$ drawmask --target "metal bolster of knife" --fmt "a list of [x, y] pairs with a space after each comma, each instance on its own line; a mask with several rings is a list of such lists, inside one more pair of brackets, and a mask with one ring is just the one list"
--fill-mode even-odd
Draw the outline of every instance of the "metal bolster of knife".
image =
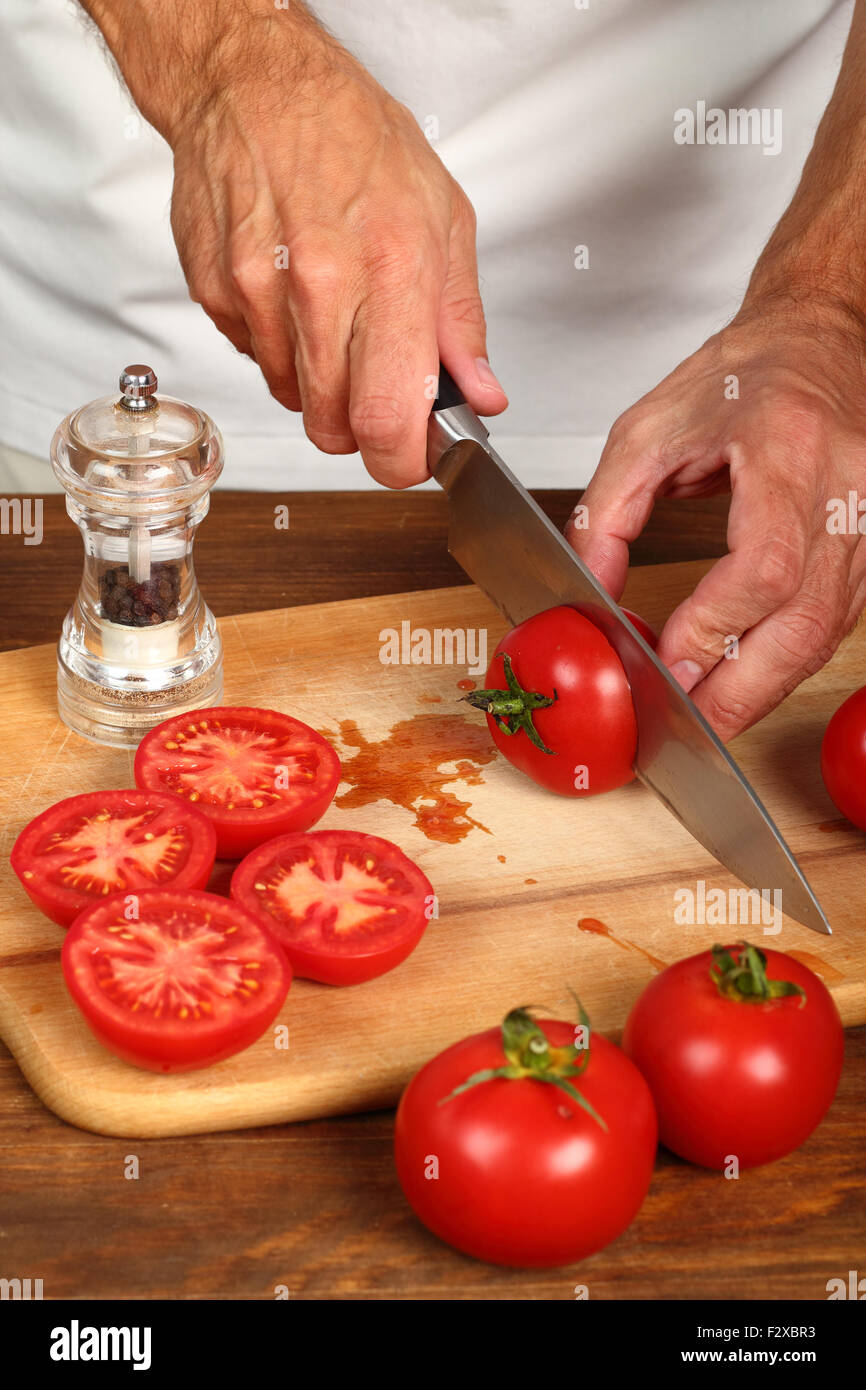
[[429, 470], [447, 493], [464, 461], [462, 453], [453, 446], [470, 439], [487, 449], [489, 433], [473, 410], [464, 400], [458, 388], [445, 368], [440, 366], [439, 390], [432, 409], [427, 435], [427, 461]]

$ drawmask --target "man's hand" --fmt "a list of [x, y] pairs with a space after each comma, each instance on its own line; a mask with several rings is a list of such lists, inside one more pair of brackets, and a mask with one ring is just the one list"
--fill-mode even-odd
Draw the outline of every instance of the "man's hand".
[[866, 603], [866, 538], [839, 517], [850, 496], [866, 498], [866, 0], [858, 0], [837, 86], [820, 127], [796, 194], [756, 266], [742, 308], [732, 322], [617, 421], [583, 500], [588, 510], [588, 529], [567, 528], [570, 542], [616, 598], [625, 586], [629, 542], [641, 532], [657, 496], [697, 497], [731, 488], [728, 551], [672, 615], [660, 636], [659, 653], [721, 736], [727, 739], [754, 723], [826, 662]]
[[164, 0], [131, 7], [122, 0], [82, 0], [109, 42], [138, 107], [173, 147], [175, 168], [171, 224], [191, 294], [238, 349], [256, 359], [274, 396], [290, 410], [303, 410], [306, 433], [326, 453], [360, 451], [373, 478], [394, 487], [410, 486], [426, 478], [426, 426], [441, 357], [476, 412], [496, 415], [508, 403], [486, 360], [485, 327], [477, 280], [474, 215], [471, 204], [435, 154], [414, 119], [296, 1], [278, 10], [271, 0], [217, 0], [205, 7]]
[[866, 603], [866, 537], [828, 530], [828, 503], [837, 498], [847, 506], [849, 489], [866, 495], [866, 410], [864, 406], [864, 336], [860, 324], [841, 306], [778, 299], [752, 305], [618, 420], [612, 430], [597, 471], [584, 494], [589, 526], [567, 531], [572, 545], [616, 598], [623, 592], [628, 564], [628, 542], [639, 536], [657, 496], [690, 497], [731, 489], [727, 556], [717, 562], [665, 624], [658, 653], [725, 740], [760, 719], [805, 678], [825, 664]]

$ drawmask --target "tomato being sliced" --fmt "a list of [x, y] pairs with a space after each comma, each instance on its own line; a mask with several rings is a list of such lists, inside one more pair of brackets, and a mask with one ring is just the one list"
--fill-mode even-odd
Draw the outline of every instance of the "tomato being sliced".
[[[637, 724], [629, 683], [617, 654], [598, 627], [572, 607], [563, 605], [533, 615], [506, 634], [497, 646], [487, 672], [484, 687], [464, 697], [469, 704], [486, 712], [489, 730], [498, 748], [515, 767], [549, 790], [568, 796], [588, 796], [619, 787], [632, 780], [637, 740]], [[627, 614], [644, 637], [652, 630], [634, 615]]]
[[388, 971], [405, 959], [419, 942], [433, 908], [434, 892], [426, 876], [398, 847], [386, 840], [360, 832], [325, 830], [279, 837], [250, 853], [235, 870], [231, 887], [232, 896], [270, 927], [288, 955], [296, 974], [325, 983], [342, 985], [358, 983]]
[[114, 1053], [135, 1065], [164, 1073], [209, 1066], [247, 1047], [259, 1037], [278, 1014], [286, 998], [291, 979], [289, 963], [269, 932], [237, 903], [208, 893], [148, 890], [129, 904], [119, 898], [88, 909], [77, 918], [63, 942], [62, 965], [67, 987], [94, 1034]]
[[277, 711], [243, 707], [213, 707], [171, 718], [150, 731], [139, 745], [134, 767], [137, 786], [167, 791], [190, 802], [214, 823], [220, 858], [237, 858], [275, 835], [307, 829], [320, 819], [332, 800], [340, 779], [340, 762], [328, 740], [300, 721]]
[[83, 909], [110, 896], [158, 887], [203, 888], [209, 877], [215, 860], [216, 833], [208, 820], [176, 797], [156, 791], [121, 789], [79, 794], [56, 803], [31, 821], [18, 837], [11, 852], [11, 864], [34, 904], [55, 922], [67, 927]]

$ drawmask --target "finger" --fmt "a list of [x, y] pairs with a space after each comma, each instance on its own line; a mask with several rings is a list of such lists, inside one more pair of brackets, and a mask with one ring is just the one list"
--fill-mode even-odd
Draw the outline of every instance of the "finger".
[[629, 560], [629, 545], [642, 531], [652, 510], [657, 493], [665, 482], [666, 470], [658, 450], [655, 430], [635, 429], [622, 416], [610, 433], [597, 468], [586, 489], [580, 504], [565, 528], [566, 538], [579, 556], [615, 599], [620, 597], [625, 586]]
[[820, 536], [816, 529], [822, 526], [810, 481], [799, 487], [785, 467], [786, 457], [778, 453], [763, 469], [735, 468], [727, 535], [729, 552], [706, 573], [690, 596], [671, 614], [660, 636], [658, 654], [687, 691], [693, 687], [720, 660], [731, 643], [796, 596], [804, 583], [810, 549]]
[[476, 251], [476, 228], [474, 211], [461, 191], [456, 202], [450, 240], [448, 273], [442, 296], [437, 328], [440, 357], [470, 406], [480, 415], [495, 415], [507, 408], [507, 397], [487, 359], [486, 323], [479, 291]]
[[385, 486], [401, 488], [417, 484], [429, 476], [426, 457], [427, 427], [431, 403], [428, 384], [437, 380], [439, 363], [436, 328], [440, 283], [428, 273], [422, 273], [410, 288], [379, 282], [358, 309], [349, 348], [349, 417], [351, 429], [370, 475]]
[[287, 409], [298, 412], [302, 405], [295, 360], [296, 347], [294, 327], [289, 309], [285, 273], [277, 268], [269, 257], [258, 256], [236, 263], [232, 275], [232, 286], [250, 341], [253, 356], [263, 374], [271, 394]]
[[358, 447], [352, 432], [349, 419], [349, 347], [354, 311], [348, 274], [337, 251], [321, 241], [314, 249], [293, 251], [290, 275], [290, 307], [296, 335], [295, 365], [303, 408], [305, 432], [314, 444], [328, 454], [354, 453]]
[[805, 679], [817, 672], [828, 661], [857, 616], [852, 601], [863, 596], [866, 587], [862, 573], [853, 573], [848, 554], [832, 544], [821, 547], [802, 589], [793, 598], [750, 629], [728, 660], [721, 660], [692, 691], [692, 699], [722, 739], [730, 739], [765, 716]]

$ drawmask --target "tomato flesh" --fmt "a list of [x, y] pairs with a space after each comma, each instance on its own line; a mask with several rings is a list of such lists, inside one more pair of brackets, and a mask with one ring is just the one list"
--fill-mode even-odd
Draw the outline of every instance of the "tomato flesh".
[[306, 724], [280, 712], [246, 707], [214, 707], [166, 720], [146, 735], [136, 754], [134, 771], [137, 786], [170, 792], [193, 805], [211, 820], [216, 830], [219, 858], [238, 858], [266, 840], [280, 834], [307, 829], [322, 816], [332, 800], [340, 779], [340, 762], [329, 742]]
[[163, 886], [198, 889], [204, 886], [212, 870], [216, 849], [216, 833], [208, 820], [173, 796], [156, 791], [122, 789], [80, 794], [60, 801], [32, 820], [18, 836], [10, 856], [12, 866], [33, 903], [56, 923], [67, 927], [85, 907], [110, 896]]
[[[649, 1089], [640, 1074], [619, 1049], [599, 1035], [592, 1034], [588, 1066], [576, 1086], [608, 1125], [606, 1130], [573, 1099], [552, 1085], [528, 1078], [486, 1080], [445, 1101], [452, 1091], [476, 1073], [504, 1065], [501, 1029], [493, 1029], [468, 1038], [442, 1052], [415, 1075], [400, 1100], [395, 1127], [395, 1154], [398, 1176], [405, 1195], [421, 1221], [440, 1238], [471, 1256], [494, 1263], [528, 1268], [565, 1265], [584, 1258], [616, 1238], [637, 1214], [649, 1187], [656, 1150], [656, 1120]], [[538, 1020], [550, 1043], [563, 1048], [574, 1041], [574, 1025], [562, 1021]]]
[[354, 984], [390, 970], [409, 955], [424, 933], [433, 901], [433, 889], [423, 872], [390, 841], [357, 832], [323, 830], [280, 837], [256, 849], [241, 862], [232, 878], [231, 894], [273, 931], [299, 976], [334, 985]]
[[647, 1080], [656, 1102], [661, 1142], [679, 1156], [705, 1167], [723, 1170], [733, 1155], [742, 1169], [774, 1161], [800, 1146], [824, 1116], [836, 1091], [843, 1059], [843, 1030], [834, 1001], [819, 977], [790, 956], [765, 948], [767, 979], [786, 980], [805, 989], [805, 1004], [797, 995], [747, 1003], [722, 996], [710, 976], [712, 952], [704, 952], [674, 963], [652, 980], [633, 1006], [624, 1030], [623, 1047]]
[[208, 893], [150, 890], [138, 894], [129, 908], [121, 898], [85, 910], [70, 928], [63, 945], [62, 966], [67, 987], [94, 1034], [114, 1053], [134, 1065], [164, 1073], [212, 1065], [252, 1044], [281, 1010], [292, 978], [285, 956], [268, 932], [238, 904]]

